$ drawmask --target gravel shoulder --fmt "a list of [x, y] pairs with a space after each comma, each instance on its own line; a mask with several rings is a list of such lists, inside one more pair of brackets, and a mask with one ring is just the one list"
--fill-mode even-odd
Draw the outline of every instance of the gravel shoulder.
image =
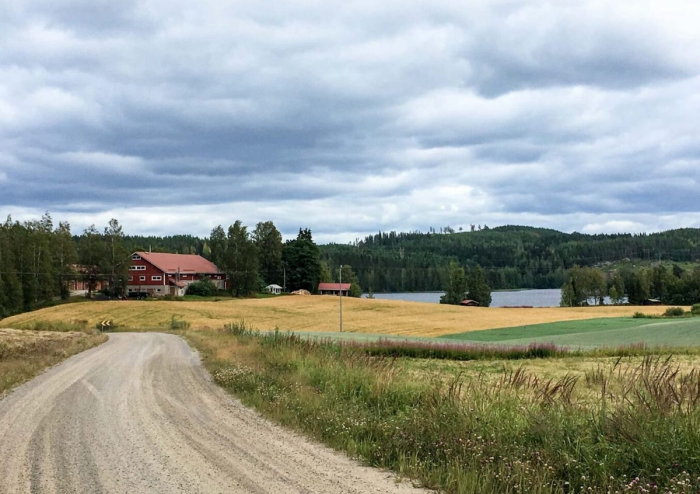
[[46, 492], [237, 493], [408, 493], [427, 492], [396, 481], [390, 473], [362, 466], [342, 455], [273, 424], [238, 402], [212, 383], [195, 353], [178, 336], [156, 333], [111, 334], [109, 342], [71, 358], [16, 390], [0, 402], [0, 493]]

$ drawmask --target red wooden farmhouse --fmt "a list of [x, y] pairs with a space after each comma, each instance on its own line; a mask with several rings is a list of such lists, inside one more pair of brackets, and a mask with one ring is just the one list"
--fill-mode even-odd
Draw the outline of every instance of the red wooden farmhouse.
[[135, 252], [131, 258], [127, 288], [127, 292], [130, 297], [150, 296], [155, 297], [184, 295], [187, 285], [193, 282], [208, 277], [221, 289], [226, 289], [226, 275], [211, 262], [198, 255], [142, 252]]

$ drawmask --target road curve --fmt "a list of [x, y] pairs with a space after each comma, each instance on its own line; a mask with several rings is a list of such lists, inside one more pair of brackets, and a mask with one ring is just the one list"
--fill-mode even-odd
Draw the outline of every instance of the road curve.
[[309, 493], [421, 493], [404, 483], [396, 483], [393, 476], [383, 471], [360, 466], [346, 457], [272, 424], [228, 395], [212, 383], [196, 356], [182, 339], [172, 335], [151, 333], [112, 334], [107, 343], [75, 356], [21, 387], [0, 402], [0, 493], [66, 493], [70, 492], [109, 493]]

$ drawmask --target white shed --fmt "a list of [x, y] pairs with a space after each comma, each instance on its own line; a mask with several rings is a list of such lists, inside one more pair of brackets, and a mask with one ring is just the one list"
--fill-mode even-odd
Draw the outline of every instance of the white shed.
[[271, 284], [266, 287], [267, 292], [278, 295], [282, 293], [282, 287], [276, 284]]

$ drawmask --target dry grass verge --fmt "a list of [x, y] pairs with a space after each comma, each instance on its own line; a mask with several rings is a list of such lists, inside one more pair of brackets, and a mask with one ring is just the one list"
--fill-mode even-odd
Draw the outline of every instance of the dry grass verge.
[[0, 398], [11, 389], [43, 372], [47, 368], [60, 362], [73, 355], [88, 349], [106, 341], [107, 336], [102, 334], [88, 334], [81, 332], [65, 332], [29, 331], [10, 329], [0, 329]]
[[[233, 321], [245, 320], [250, 326], [263, 330], [278, 328], [284, 331], [336, 331], [338, 327], [338, 298], [326, 296], [289, 296], [261, 299], [206, 301], [112, 301], [83, 304], [72, 304], [45, 309], [8, 318], [0, 322], [0, 326], [32, 329], [40, 321], [76, 321], [85, 322], [86, 327], [94, 327], [100, 321], [109, 319], [124, 329], [170, 329], [173, 317], [199, 329], [215, 329]], [[413, 302], [346, 298], [343, 302], [344, 330], [348, 332], [429, 337], [471, 331], [564, 321], [632, 316], [639, 308], [614, 306], [574, 308], [472, 308]], [[644, 307], [644, 313], [662, 315], [667, 307]]]

